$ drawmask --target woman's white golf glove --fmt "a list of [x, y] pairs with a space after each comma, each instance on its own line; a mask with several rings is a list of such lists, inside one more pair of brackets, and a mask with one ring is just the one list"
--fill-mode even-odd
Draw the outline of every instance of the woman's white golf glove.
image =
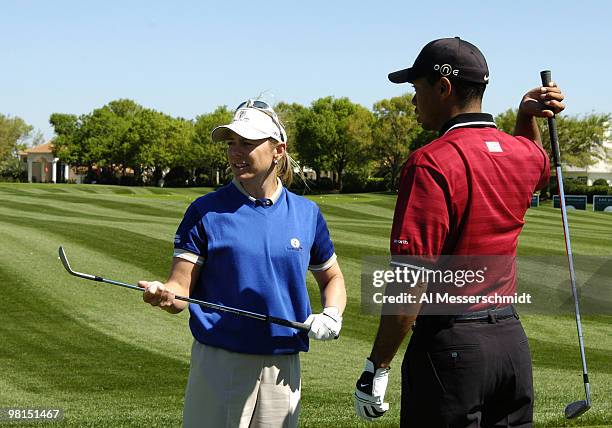
[[369, 421], [373, 421], [382, 416], [389, 410], [389, 404], [384, 401], [388, 380], [389, 368], [379, 368], [375, 370], [373, 362], [366, 358], [365, 368], [356, 384], [355, 395], [355, 409], [357, 416]]
[[339, 314], [339, 309], [336, 307], [326, 307], [321, 314], [311, 314], [304, 323], [311, 327], [307, 335], [311, 338], [319, 340], [329, 340], [338, 338], [341, 328], [342, 322], [342, 318]]

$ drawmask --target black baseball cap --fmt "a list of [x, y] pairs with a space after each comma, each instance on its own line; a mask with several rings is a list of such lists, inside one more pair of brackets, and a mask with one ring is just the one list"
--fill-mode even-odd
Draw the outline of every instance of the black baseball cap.
[[480, 83], [487, 84], [489, 79], [489, 70], [484, 56], [476, 46], [458, 37], [445, 38], [432, 41], [425, 45], [417, 57], [412, 67], [390, 73], [388, 77], [392, 83], [402, 83], [411, 82], [420, 77], [439, 74], [446, 77], [474, 83]]

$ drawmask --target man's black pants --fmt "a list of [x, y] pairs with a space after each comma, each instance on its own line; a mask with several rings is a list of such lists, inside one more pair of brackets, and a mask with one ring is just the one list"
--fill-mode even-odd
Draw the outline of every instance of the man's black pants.
[[[401, 427], [435, 428], [444, 427], [531, 427], [533, 415], [533, 394], [531, 358], [527, 338], [518, 317], [513, 316], [505, 319], [463, 322], [446, 321], [442, 322], [417, 322], [402, 364]], [[440, 321], [444, 317], [434, 317]]]

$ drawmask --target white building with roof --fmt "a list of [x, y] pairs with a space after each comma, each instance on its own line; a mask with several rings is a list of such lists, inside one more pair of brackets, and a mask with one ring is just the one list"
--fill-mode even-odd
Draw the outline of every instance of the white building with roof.
[[25, 165], [27, 162], [28, 182], [64, 182], [70, 179], [75, 179], [71, 170], [70, 165], [60, 162], [62, 161], [53, 154], [53, 144], [49, 142], [38, 146], [27, 149], [19, 154], [21, 160]]

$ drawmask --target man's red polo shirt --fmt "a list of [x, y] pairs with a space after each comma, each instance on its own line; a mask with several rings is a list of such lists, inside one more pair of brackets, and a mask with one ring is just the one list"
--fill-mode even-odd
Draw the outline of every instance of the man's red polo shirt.
[[[522, 137], [515, 137], [497, 130], [491, 114], [471, 113], [457, 116], [446, 124], [439, 138], [412, 153], [402, 170], [391, 235], [391, 255], [515, 255], [519, 236], [534, 191], [546, 185], [550, 177], [549, 159], [545, 151], [534, 142]], [[495, 286], [496, 290], [471, 290], [488, 294], [494, 291], [509, 293], [515, 290], [515, 277]]]

